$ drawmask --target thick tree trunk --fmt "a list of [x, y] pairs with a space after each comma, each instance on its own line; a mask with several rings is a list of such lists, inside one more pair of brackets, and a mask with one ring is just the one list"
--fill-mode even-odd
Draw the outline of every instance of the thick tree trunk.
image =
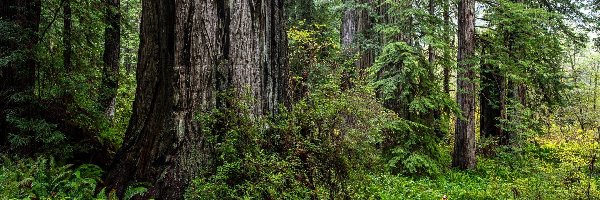
[[[357, 11], [354, 7], [355, 0], [343, 0], [346, 7], [342, 18], [341, 39], [341, 45], [342, 51], [345, 56], [349, 58], [353, 58], [358, 51], [356, 43], [356, 39], [358, 31], [358, 16]], [[351, 82], [352, 76], [354, 69], [344, 69], [342, 76], [341, 85], [341, 89], [345, 90], [353, 87], [353, 83]]]
[[[35, 73], [37, 66], [37, 62], [34, 49], [38, 42], [38, 32], [41, 16], [41, 0], [0, 0], [0, 20], [14, 27], [14, 30], [18, 31], [18, 35], [3, 35], [8, 33], [0, 33], [0, 59], [6, 59], [10, 62], [0, 66], [0, 145], [5, 145], [7, 141], [7, 133], [11, 131], [11, 126], [7, 123], [6, 118], [9, 109], [14, 109], [23, 106], [28, 106], [27, 102], [16, 102], [10, 98], [16, 94], [30, 96], [34, 95], [35, 78]], [[15, 56], [20, 59], [12, 59]]]
[[343, 0], [347, 8], [344, 11], [342, 20], [341, 39], [341, 45], [342, 49], [346, 55], [351, 56], [356, 53], [355, 46], [355, 41], [356, 35], [358, 31], [358, 17], [356, 9], [353, 6], [354, 0]]
[[[140, 56], [137, 71], [137, 79], [138, 85], [132, 118], [126, 134], [125, 142], [118, 153], [106, 179], [109, 187], [122, 195], [127, 185], [136, 182], [148, 182], [152, 184], [148, 194], [159, 199], [181, 199], [185, 188], [193, 177], [211, 174], [214, 170], [214, 148], [202, 134], [201, 125], [194, 118], [200, 112], [227, 106], [216, 94], [220, 91], [231, 89], [238, 98], [233, 98], [250, 106], [252, 115], [256, 117], [277, 111], [279, 105], [288, 105], [287, 82], [287, 42], [284, 25], [283, 0], [264, 0], [256, 2], [241, 0], [211, 0], [203, 1], [177, 0], [173, 3], [159, 0], [143, 1]], [[246, 95], [250, 96], [253, 100], [244, 100]]]
[[459, 67], [457, 79], [457, 101], [461, 110], [461, 116], [457, 117], [455, 133], [455, 141], [452, 167], [457, 167], [463, 169], [471, 169], [475, 167], [476, 163], [475, 151], [476, 149], [475, 142], [475, 80], [475, 73], [473, 61], [475, 54], [475, 33], [474, 24], [475, 0], [461, 0], [459, 6], [459, 31], [458, 38], [459, 42], [458, 57]]
[[105, 19], [108, 26], [105, 29], [105, 39], [103, 57], [103, 77], [101, 89], [100, 99], [99, 101], [106, 116], [111, 122], [114, 116], [118, 86], [119, 67], [121, 42], [120, 43], [121, 30], [120, 26], [121, 16], [119, 9], [120, 0], [107, 0], [105, 3]]
[[[369, 15], [369, 10], [365, 9], [360, 9], [358, 15], [358, 23], [357, 32], [363, 35], [364, 39], [372, 39], [373, 35], [367, 33], [373, 28], [374, 18]], [[366, 69], [372, 66], [374, 62], [375, 58], [375, 54], [374, 50], [369, 48], [364, 48], [362, 45], [359, 49], [361, 55], [357, 65], [358, 70], [361, 77], [366, 76]], [[360, 2], [372, 5], [374, 2], [374, 0], [363, 0]]]
[[63, 4], [63, 46], [64, 44], [63, 60], [64, 70], [65, 68], [66, 72], [71, 72], [73, 66], [72, 61], [72, 13], [71, 4], [70, 0], [66, 0]]
[[[431, 43], [428, 47], [428, 52], [429, 72], [428, 72], [431, 82], [435, 82], [439, 76], [436, 75], [437, 69], [436, 56], [435, 49]], [[432, 116], [433, 120], [430, 120], [434, 126], [434, 131], [435, 135], [439, 138], [443, 138], [445, 136], [440, 126], [440, 121], [442, 117], [442, 109], [437, 109], [433, 111]], [[429, 22], [432, 27], [435, 27], [436, 25], [434, 18], [436, 17], [435, 12], [436, 5], [434, 0], [429, 0], [428, 5], [428, 13], [431, 18], [430, 22]], [[435, 30], [430, 31], [431, 37], [435, 37]]]
[[372, 18], [367, 10], [363, 8], [359, 9], [356, 9], [354, 4], [358, 3], [363, 4], [369, 4], [373, 3], [373, 0], [345, 0], [344, 2], [347, 7], [343, 14], [341, 34], [341, 44], [343, 52], [345, 55], [351, 58], [359, 53], [359, 58], [355, 63], [355, 69], [347, 69], [344, 73], [342, 79], [342, 89], [347, 89], [353, 87], [351, 80], [353, 78], [352, 74], [358, 74], [362, 77], [365, 73], [365, 70], [373, 64], [375, 58], [372, 49], [361, 48], [357, 41], [359, 34], [364, 34], [372, 28]]

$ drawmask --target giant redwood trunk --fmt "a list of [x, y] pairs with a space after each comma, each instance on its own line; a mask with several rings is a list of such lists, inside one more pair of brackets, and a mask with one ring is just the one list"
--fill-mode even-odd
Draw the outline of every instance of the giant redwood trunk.
[[[141, 43], [137, 73], [137, 89], [133, 113], [122, 148], [118, 152], [106, 178], [109, 189], [115, 189], [119, 194], [123, 194], [125, 187], [136, 182], [147, 182], [151, 184], [148, 196], [164, 199], [181, 199], [185, 189], [192, 178], [213, 173], [215, 165], [213, 147], [201, 133], [201, 125], [194, 118], [203, 111], [223, 106], [217, 92], [225, 90], [232, 90], [234, 95], [249, 106], [254, 117], [276, 112], [279, 105], [287, 105], [287, 42], [284, 25], [283, 0], [250, 1], [246, 0], [209, 0], [203, 1], [181, 0], [145, 0], [142, 6]], [[250, 95], [252, 100], [243, 100], [242, 96]]]
[[[375, 21], [374, 17], [369, 14], [369, 10], [363, 8], [363, 9], [358, 10], [358, 19], [357, 32], [363, 35], [363, 39], [373, 39], [375, 33], [368, 33], [373, 27]], [[360, 76], [366, 76], [366, 69], [372, 66], [374, 62], [375, 58], [375, 51], [371, 48], [366, 48], [362, 44], [359, 48], [360, 54], [360, 58], [356, 65], [358, 68]], [[369, 5], [375, 4], [375, 0], [361, 0], [362, 3]]]
[[373, 4], [373, 0], [343, 0], [347, 7], [344, 11], [342, 19], [341, 35], [341, 46], [344, 54], [351, 58], [358, 53], [360, 54], [358, 59], [355, 63], [356, 68], [348, 71], [344, 72], [342, 79], [342, 89], [353, 87], [350, 78], [353, 70], [362, 76], [366, 75], [366, 69], [372, 65], [375, 59], [373, 50], [359, 47], [358, 40], [360, 34], [364, 34], [372, 28], [373, 18], [369, 15], [369, 11], [363, 8], [357, 8], [356, 4]]
[[476, 164], [475, 149], [476, 149], [475, 142], [475, 73], [473, 60], [475, 55], [475, 33], [474, 24], [475, 0], [461, 0], [459, 4], [458, 23], [459, 27], [458, 40], [458, 56], [457, 95], [457, 101], [461, 112], [461, 116], [457, 117], [455, 132], [455, 141], [452, 166], [462, 169], [470, 169], [474, 168]]
[[358, 24], [358, 15], [356, 10], [353, 6], [354, 0], [344, 0], [344, 3], [347, 8], [344, 11], [342, 19], [341, 38], [341, 47], [345, 54], [352, 55], [356, 53], [355, 49]]
[[100, 104], [107, 118], [112, 121], [115, 113], [116, 100], [118, 88], [119, 65], [120, 57], [120, 50], [121, 46], [120, 39], [120, 25], [121, 15], [119, 9], [120, 0], [105, 0], [105, 19], [107, 26], [105, 29], [105, 39], [103, 57], [103, 76], [100, 97]]
[[[0, 145], [4, 145], [7, 141], [7, 134], [12, 130], [11, 126], [7, 123], [6, 118], [9, 109], [14, 109], [28, 106], [28, 102], [21, 102], [15, 101], [14, 95], [20, 94], [26, 96], [32, 96], [34, 91], [35, 81], [35, 71], [37, 67], [37, 63], [34, 50], [38, 42], [38, 33], [41, 16], [41, 0], [0, 0], [0, 20], [4, 26], [10, 26], [9, 30], [15, 32], [8, 32], [0, 33], [0, 60], [4, 61], [0, 66]], [[22, 96], [15, 99], [24, 99]]]

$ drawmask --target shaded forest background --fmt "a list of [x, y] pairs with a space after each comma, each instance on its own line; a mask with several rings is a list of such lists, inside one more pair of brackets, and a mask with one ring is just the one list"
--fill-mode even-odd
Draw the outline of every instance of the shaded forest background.
[[600, 173], [597, 162], [600, 151], [600, 42], [597, 38], [599, 2], [562, 0], [294, 0], [165, 1], [153, 0], [0, 0], [0, 198], [167, 199], [438, 199], [445, 195], [452, 199], [600, 199]]

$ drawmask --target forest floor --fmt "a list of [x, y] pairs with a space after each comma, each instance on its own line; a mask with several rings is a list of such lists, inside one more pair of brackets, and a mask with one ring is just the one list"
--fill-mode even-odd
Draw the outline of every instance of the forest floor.
[[[584, 133], [581, 129], [562, 133], [557, 128], [553, 128], [550, 134], [535, 137], [510, 149], [498, 149], [494, 157], [478, 156], [477, 169], [470, 171], [449, 170], [436, 178], [413, 178], [388, 175], [378, 176], [373, 176], [375, 194], [383, 199], [441, 199], [442, 196], [447, 195], [449, 199], [600, 199], [600, 190], [598, 185], [600, 179], [597, 160], [598, 156], [598, 145], [597, 134], [592, 131]], [[452, 148], [447, 146], [448, 151]], [[450, 163], [449, 157], [446, 162]]]
[[[471, 171], [445, 170], [435, 177], [410, 177], [386, 174], [367, 175], [367, 180], [361, 180], [362, 189], [353, 191], [352, 197], [358, 199], [440, 199], [445, 195], [450, 199], [600, 199], [600, 171], [596, 162], [600, 147], [597, 141], [597, 133], [578, 130], [561, 132], [557, 127], [551, 129], [550, 134], [533, 137], [509, 148], [497, 149], [494, 156], [479, 156], [477, 168]], [[71, 165], [59, 165], [50, 158], [24, 159], [3, 157], [0, 173], [0, 199], [14, 198], [31, 199], [42, 197], [49, 199], [73, 198], [78, 199], [106, 199], [106, 195], [95, 193], [96, 186], [101, 182], [102, 170], [93, 165], [83, 165], [76, 168]], [[133, 187], [128, 190], [126, 198], [146, 191], [143, 187]], [[447, 145], [442, 149], [450, 155], [451, 146]], [[446, 156], [444, 161], [449, 169], [450, 156]]]

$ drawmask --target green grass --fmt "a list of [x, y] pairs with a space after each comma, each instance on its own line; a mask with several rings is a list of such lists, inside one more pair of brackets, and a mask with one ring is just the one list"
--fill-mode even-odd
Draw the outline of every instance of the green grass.
[[597, 151], [598, 143], [593, 140], [592, 133], [584, 133], [580, 132], [572, 134], [573, 138], [565, 139], [569, 136], [561, 136], [549, 135], [525, 142], [512, 148], [498, 149], [495, 157], [487, 158], [482, 156], [478, 157], [478, 164], [476, 169], [469, 171], [449, 170], [434, 178], [414, 178], [391, 175], [379, 175], [371, 176], [370, 185], [368, 190], [372, 192], [371, 199], [440, 199], [445, 194], [451, 199], [600, 199], [600, 192], [598, 188], [599, 178], [597, 169], [591, 171], [589, 167], [593, 156]]

